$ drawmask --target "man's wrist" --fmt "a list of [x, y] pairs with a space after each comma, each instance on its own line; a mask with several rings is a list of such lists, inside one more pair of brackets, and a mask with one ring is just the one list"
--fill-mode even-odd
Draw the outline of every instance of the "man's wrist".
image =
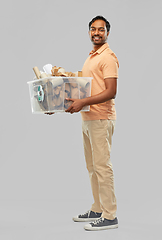
[[87, 98], [83, 98], [82, 100], [83, 106], [84, 107], [88, 105], [87, 102]]

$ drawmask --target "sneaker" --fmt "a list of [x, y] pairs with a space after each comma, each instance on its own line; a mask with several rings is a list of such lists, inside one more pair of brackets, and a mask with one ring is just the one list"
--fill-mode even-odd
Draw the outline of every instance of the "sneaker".
[[118, 220], [116, 217], [114, 220], [110, 220], [100, 217], [102, 218], [100, 218], [97, 220], [86, 225], [85, 225], [84, 229], [87, 230], [91, 231], [102, 230], [117, 228], [118, 228]]
[[100, 213], [94, 212], [90, 210], [88, 211], [84, 214], [79, 215], [73, 218], [73, 221], [78, 222], [89, 222], [87, 221], [91, 222], [89, 221], [95, 221], [95, 220], [100, 218], [102, 213]]

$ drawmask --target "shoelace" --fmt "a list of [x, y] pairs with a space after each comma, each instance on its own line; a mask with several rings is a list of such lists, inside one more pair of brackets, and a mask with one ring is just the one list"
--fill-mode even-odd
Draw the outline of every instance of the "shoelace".
[[82, 214], [79, 215], [82, 217], [88, 214], [88, 218], [89, 216], [91, 211], [89, 209], [86, 213]]
[[91, 223], [94, 225], [97, 225], [102, 222], [104, 222], [104, 218], [100, 218]]

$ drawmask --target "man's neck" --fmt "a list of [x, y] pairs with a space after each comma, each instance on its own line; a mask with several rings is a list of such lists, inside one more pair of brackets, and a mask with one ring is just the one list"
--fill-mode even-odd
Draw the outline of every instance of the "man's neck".
[[93, 51], [95, 52], [96, 51], [106, 43], [104, 43], [100, 45], [93, 45]]

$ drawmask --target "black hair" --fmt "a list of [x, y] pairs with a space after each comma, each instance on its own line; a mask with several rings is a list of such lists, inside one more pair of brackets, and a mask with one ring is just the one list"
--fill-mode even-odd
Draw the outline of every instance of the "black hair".
[[102, 16], [97, 16], [93, 18], [89, 23], [89, 31], [90, 29], [90, 28], [93, 22], [95, 22], [97, 20], [101, 20], [105, 21], [107, 30], [108, 33], [110, 30], [110, 23]]

